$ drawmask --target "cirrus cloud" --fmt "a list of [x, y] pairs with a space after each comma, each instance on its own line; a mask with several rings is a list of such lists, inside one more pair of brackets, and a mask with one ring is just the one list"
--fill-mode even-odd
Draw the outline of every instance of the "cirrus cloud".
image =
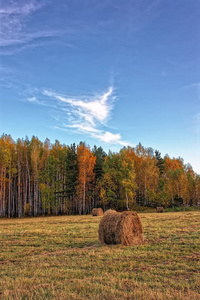
[[1, 2], [0, 9], [0, 55], [11, 55], [17, 52], [31, 47], [35, 47], [40, 46], [42, 42], [37, 43], [37, 40], [40, 40], [41, 38], [46, 39], [53, 37], [55, 37], [59, 35], [58, 31], [43, 27], [39, 28], [35, 28], [30, 22], [31, 18], [46, 5], [44, 1], [39, 2], [34, 0], [24, 1], [26, 0], [18, 1], [14, 0], [9, 2], [9, 0], [2, 3]]
[[[108, 131], [108, 127], [107, 122], [111, 117], [116, 97], [113, 86], [110, 86], [107, 91], [98, 94], [93, 96], [77, 96], [71, 97], [64, 95], [58, 93], [47, 89], [43, 90], [42, 93], [36, 98], [35, 96], [28, 97], [27, 100], [29, 103], [43, 105], [51, 107], [56, 106], [56, 120], [59, 121], [59, 125], [54, 128], [66, 131], [73, 131], [80, 134], [84, 134], [108, 144], [119, 144], [125, 146], [132, 145], [128, 142], [123, 140], [120, 133], [113, 133]], [[38, 99], [38, 97], [42, 98], [42, 101]]]

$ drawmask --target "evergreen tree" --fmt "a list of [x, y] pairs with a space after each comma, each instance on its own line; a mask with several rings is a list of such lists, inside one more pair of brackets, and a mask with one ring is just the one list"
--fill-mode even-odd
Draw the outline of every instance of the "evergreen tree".
[[165, 163], [164, 159], [161, 157], [161, 153], [157, 150], [155, 150], [155, 155], [157, 163], [156, 164], [158, 168], [160, 173], [160, 177], [162, 177], [163, 173], [164, 173]]

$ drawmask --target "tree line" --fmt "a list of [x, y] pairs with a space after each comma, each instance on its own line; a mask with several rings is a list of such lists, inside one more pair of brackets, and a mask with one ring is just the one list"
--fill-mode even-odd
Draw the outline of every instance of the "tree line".
[[161, 153], [150, 148], [145, 148], [140, 144], [135, 147], [125, 147], [117, 153], [110, 152], [106, 154], [102, 148], [94, 146], [92, 150], [84, 142], [77, 145], [73, 144], [69, 146], [63, 145], [56, 140], [54, 144], [50, 143], [49, 138], [42, 142], [35, 136], [30, 139], [19, 139], [15, 142], [10, 135], [3, 134], [0, 139], [0, 217], [13, 217], [66, 214], [89, 214], [94, 207], [113, 208], [117, 210], [134, 209], [137, 205], [153, 207], [160, 206], [168, 207], [177, 206], [187, 206], [200, 205], [200, 175], [196, 174], [189, 164], [185, 165], [182, 158], [171, 158], [167, 155], [162, 158]]

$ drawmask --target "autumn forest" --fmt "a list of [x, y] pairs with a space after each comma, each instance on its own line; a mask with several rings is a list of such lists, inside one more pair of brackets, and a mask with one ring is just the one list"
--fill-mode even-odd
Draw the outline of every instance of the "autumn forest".
[[151, 207], [162, 206], [166, 207], [181, 206], [195, 206], [200, 204], [200, 175], [196, 174], [189, 164], [185, 165], [183, 159], [179, 158], [162, 157], [160, 152], [151, 148], [145, 148], [140, 144], [133, 148], [125, 147], [118, 153], [109, 152], [107, 155], [102, 148], [94, 146], [92, 150], [84, 143], [68, 146], [60, 144], [57, 140], [52, 145], [47, 138], [44, 143], [34, 136], [30, 139], [19, 139], [15, 142], [10, 135], [3, 135], [0, 139], [0, 217], [13, 217], [68, 214], [89, 214], [94, 207], [101, 207], [105, 209], [112, 208], [119, 210], [133, 209], [137, 206], [147, 206]]

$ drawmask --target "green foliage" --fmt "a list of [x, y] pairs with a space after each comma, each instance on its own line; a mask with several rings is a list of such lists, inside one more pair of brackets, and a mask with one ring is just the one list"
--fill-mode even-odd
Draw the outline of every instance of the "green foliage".
[[[200, 206], [200, 176], [195, 173], [189, 164], [184, 165], [183, 159], [179, 158], [162, 157], [159, 151], [143, 147], [141, 143], [135, 147], [124, 148], [118, 153], [109, 152], [107, 156], [101, 147], [94, 146], [92, 151], [81, 142], [77, 148], [75, 144], [69, 146], [61, 145], [57, 139], [53, 145], [47, 138], [43, 144], [35, 135], [30, 139], [18, 139], [15, 143], [9, 135], [3, 135], [0, 139], [0, 217], [20, 217], [27, 214], [34, 216], [48, 214], [66, 214], [89, 213], [94, 207], [111, 208], [122, 210], [132, 209], [136, 204], [147, 207], [163, 206], [167, 207], [182, 206]], [[80, 161], [77, 157], [77, 149], [81, 146], [86, 147], [91, 158], [88, 164], [87, 156], [80, 170]], [[88, 173], [87, 183], [84, 176]], [[89, 173], [89, 165], [93, 165]]]
[[119, 210], [128, 209], [135, 203], [135, 191], [137, 187], [135, 180], [134, 162], [130, 155], [130, 149], [123, 148], [118, 155], [109, 151], [109, 153], [105, 160], [103, 171], [104, 175], [103, 180], [103, 190], [102, 203], [107, 207], [115, 208]]
[[78, 175], [78, 165], [77, 158], [76, 147], [74, 143], [71, 147], [68, 147], [67, 150], [65, 158], [65, 165], [64, 163], [65, 171], [65, 176], [66, 180], [64, 186], [66, 193], [68, 198], [75, 196], [76, 192], [76, 188]]
[[98, 149], [95, 145], [92, 151], [93, 153], [96, 157], [96, 161], [94, 169], [95, 177], [96, 182], [100, 180], [102, 180], [103, 174], [103, 170], [104, 162], [106, 155], [106, 154], [103, 149], [102, 147], [98, 147]]
[[164, 172], [165, 167], [165, 163], [163, 158], [161, 157], [161, 153], [157, 150], [155, 150], [155, 155], [157, 162], [156, 164], [159, 170], [160, 174], [160, 176], [162, 176]]
[[126, 209], [129, 210], [129, 206], [133, 205], [135, 202], [135, 192], [137, 189], [137, 185], [135, 181], [135, 176], [134, 161], [131, 155], [131, 149], [129, 148], [123, 148], [120, 152], [120, 161], [121, 179], [122, 193], [121, 197], [126, 199]]
[[109, 153], [105, 160], [103, 170], [104, 176], [103, 178], [102, 195], [103, 196], [102, 201], [104, 208], [106, 204], [107, 207], [115, 208], [114, 207], [120, 208], [121, 204], [120, 197], [120, 188], [119, 181], [120, 177], [119, 160], [119, 156], [110, 152]]

